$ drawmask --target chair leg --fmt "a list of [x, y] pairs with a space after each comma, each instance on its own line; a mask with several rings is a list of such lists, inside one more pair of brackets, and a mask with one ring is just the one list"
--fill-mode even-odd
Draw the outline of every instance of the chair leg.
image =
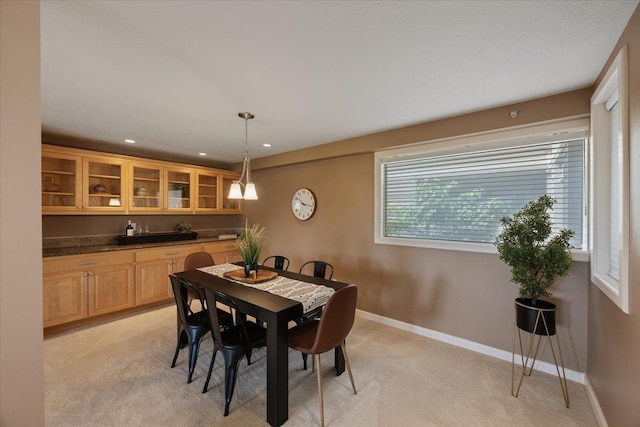
[[225, 358], [226, 365], [225, 368], [225, 404], [224, 417], [228, 416], [229, 412], [229, 408], [232, 398], [235, 386], [237, 375], [238, 365], [241, 358], [241, 355], [231, 354]]
[[189, 344], [189, 367], [188, 382], [186, 383], [191, 383], [192, 380], [193, 370], [194, 372], [199, 350], [200, 340], [197, 340]]
[[315, 363], [317, 366], [317, 376], [319, 396], [320, 408], [321, 426], [324, 427], [324, 419], [323, 402], [322, 379], [320, 359], [320, 354], [315, 354], [314, 357]]
[[302, 354], [303, 364], [303, 368], [306, 372], [307, 368], [307, 361], [308, 355], [305, 353], [300, 353]]
[[173, 360], [171, 366], [171, 368], [174, 368], [176, 363], [177, 359], [180, 349], [180, 340], [178, 340], [178, 341], [175, 352]]
[[246, 354], [247, 364], [250, 365], [251, 365], [251, 361], [252, 349], [249, 349]]
[[350, 365], [350, 363], [346, 350], [346, 346], [344, 342], [344, 340], [341, 344], [341, 349], [345, 359], [347, 369], [352, 386], [355, 395], [357, 393]]
[[207, 376], [202, 392], [202, 393], [206, 393], [207, 391], [209, 382], [211, 377], [212, 371], [217, 353], [217, 349], [214, 348]]

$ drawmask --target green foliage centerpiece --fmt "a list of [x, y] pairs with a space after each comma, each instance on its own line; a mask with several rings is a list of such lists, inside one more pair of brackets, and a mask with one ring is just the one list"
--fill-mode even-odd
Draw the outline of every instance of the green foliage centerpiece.
[[266, 243], [267, 237], [267, 230], [259, 224], [255, 224], [251, 227], [248, 226], [248, 220], [245, 225], [245, 229], [244, 234], [237, 239], [237, 242], [240, 254], [245, 264], [244, 268], [246, 277], [250, 277], [251, 271], [257, 271], [258, 269], [260, 252]]
[[[541, 296], [550, 296], [549, 288], [557, 277], [566, 275], [572, 263], [570, 238], [575, 234], [572, 230], [562, 229], [552, 237], [552, 225], [549, 212], [556, 201], [546, 194], [536, 200], [530, 202], [511, 217], [506, 216], [501, 219], [502, 231], [496, 238], [494, 243], [502, 260], [511, 267], [512, 281], [519, 286], [519, 296], [516, 301], [518, 327], [540, 335], [547, 334], [552, 336], [555, 332], [555, 304], [537, 299]], [[545, 319], [544, 326], [539, 319], [539, 312], [544, 312]], [[525, 312], [526, 308], [538, 309]]]

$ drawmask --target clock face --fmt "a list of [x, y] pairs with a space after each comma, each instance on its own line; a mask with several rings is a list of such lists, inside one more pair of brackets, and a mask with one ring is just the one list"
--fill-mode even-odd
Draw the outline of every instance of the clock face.
[[305, 188], [301, 188], [295, 192], [292, 198], [291, 207], [294, 216], [300, 220], [307, 220], [312, 217], [315, 211], [316, 205], [316, 201], [315, 196], [310, 190]]

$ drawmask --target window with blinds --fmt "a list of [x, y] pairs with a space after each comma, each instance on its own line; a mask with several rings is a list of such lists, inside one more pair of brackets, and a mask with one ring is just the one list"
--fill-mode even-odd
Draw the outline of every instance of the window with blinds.
[[501, 229], [500, 219], [521, 209], [525, 204], [546, 194], [554, 198], [556, 203], [551, 214], [555, 231], [567, 227], [575, 232], [572, 244], [577, 250], [585, 249], [584, 229], [585, 211], [584, 197], [585, 179], [585, 146], [586, 132], [582, 131], [540, 138], [536, 142], [506, 141], [489, 149], [469, 149], [463, 152], [438, 152], [385, 157], [380, 161], [380, 216], [381, 236], [385, 238], [478, 243], [491, 244]]

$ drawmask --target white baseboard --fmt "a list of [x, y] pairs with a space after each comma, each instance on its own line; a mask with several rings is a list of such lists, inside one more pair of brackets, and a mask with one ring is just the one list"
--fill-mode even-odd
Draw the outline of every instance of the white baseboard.
[[[382, 324], [400, 329], [450, 344], [493, 357], [510, 362], [512, 361], [512, 353], [468, 340], [418, 326], [357, 309], [357, 315], [363, 318], [375, 321]], [[547, 362], [536, 361], [533, 369], [553, 375], [557, 375], [556, 365]], [[567, 379], [584, 385], [586, 380], [586, 374], [565, 368], [565, 374]], [[592, 398], [595, 399], [595, 393]], [[594, 406], [594, 412], [596, 411]]]
[[584, 384], [586, 389], [589, 400], [597, 422], [599, 427], [609, 427], [605, 417], [596, 395], [594, 390], [587, 376], [586, 375]]

